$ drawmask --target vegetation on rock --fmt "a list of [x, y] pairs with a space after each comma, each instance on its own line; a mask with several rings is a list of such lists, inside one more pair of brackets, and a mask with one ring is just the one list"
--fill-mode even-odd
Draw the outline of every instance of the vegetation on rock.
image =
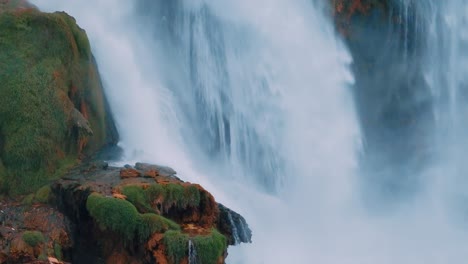
[[159, 215], [148, 213], [140, 215], [140, 220], [137, 229], [139, 239], [143, 242], [147, 240], [152, 234], [157, 233], [163, 233], [169, 230], [179, 230], [181, 229], [179, 225], [172, 221]]
[[188, 255], [188, 245], [190, 239], [192, 241], [197, 253], [198, 262], [206, 264], [216, 264], [223, 255], [223, 253], [227, 247], [227, 241], [225, 236], [220, 233], [215, 229], [212, 229], [208, 235], [199, 235], [192, 237], [179, 231], [167, 231], [164, 236], [164, 241], [167, 253], [173, 263], [180, 263], [180, 261]]
[[36, 191], [35, 198], [38, 202], [45, 203], [47, 203], [48, 202], [50, 197], [51, 189], [49, 185], [48, 185], [46, 186], [45, 186]]
[[88, 198], [86, 206], [90, 214], [99, 225], [101, 229], [113, 231], [123, 235], [126, 240], [130, 241], [137, 237], [141, 241], [146, 241], [153, 233], [163, 233], [168, 230], [180, 230], [180, 226], [174, 222], [162, 216], [150, 213], [140, 214], [134, 205], [128, 201], [109, 197], [105, 197], [97, 193], [93, 193]]
[[43, 234], [41, 233], [43, 232], [35, 231], [25, 231], [22, 236], [22, 238], [29, 246], [34, 247], [35, 247], [41, 243], [45, 242], [45, 239]]
[[139, 210], [143, 210], [147, 212], [152, 212], [155, 210], [152, 206], [157, 206], [159, 210], [166, 211], [172, 207], [186, 208], [189, 207], [197, 207], [200, 205], [201, 199], [200, 189], [191, 184], [186, 185], [177, 184], [173, 183], [167, 184], [155, 184], [151, 185], [145, 189], [143, 186], [138, 186], [132, 185], [123, 187], [122, 192], [130, 202], [134, 204]]
[[63, 259], [62, 250], [62, 248], [60, 244], [56, 242], [54, 244], [54, 254], [56, 258], [60, 260]]
[[86, 207], [89, 213], [102, 229], [116, 232], [123, 236], [127, 241], [133, 240], [135, 236], [135, 232], [139, 223], [140, 215], [133, 204], [125, 200], [118, 199], [109, 197], [105, 197], [96, 193], [92, 193], [87, 200]]
[[183, 233], [179, 231], [169, 231], [165, 233], [164, 238], [164, 242], [166, 247], [166, 251], [169, 258], [174, 264], [179, 263], [180, 263], [182, 259], [188, 255], [188, 245], [189, 235]]
[[191, 238], [197, 252], [198, 262], [206, 264], [216, 264], [222, 255], [227, 246], [227, 240], [225, 236], [220, 233], [215, 229], [212, 229], [211, 233], [206, 236], [196, 236]]
[[[30, 8], [0, 12], [0, 87], [0, 191], [13, 194], [33, 191], [51, 179], [61, 176], [64, 170], [75, 164], [80, 154], [95, 151], [107, 143], [114, 132], [106, 109], [102, 88], [96, 66], [90, 51], [90, 45], [85, 32], [77, 26], [75, 20], [64, 12], [49, 14]], [[72, 113], [76, 109], [88, 120], [93, 131], [92, 136], [81, 130], [72, 117]]]

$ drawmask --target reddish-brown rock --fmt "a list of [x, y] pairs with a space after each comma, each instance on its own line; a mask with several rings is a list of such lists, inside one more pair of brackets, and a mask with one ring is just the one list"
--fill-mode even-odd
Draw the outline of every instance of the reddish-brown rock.
[[138, 171], [134, 169], [130, 168], [125, 168], [120, 170], [120, 176], [122, 179], [131, 178], [136, 178], [141, 176], [141, 173]]

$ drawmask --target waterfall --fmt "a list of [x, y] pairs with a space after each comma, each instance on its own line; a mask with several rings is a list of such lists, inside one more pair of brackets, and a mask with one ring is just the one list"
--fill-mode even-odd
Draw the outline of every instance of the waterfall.
[[435, 123], [433, 140], [434, 156], [435, 163], [429, 166], [432, 170], [434, 194], [444, 197], [444, 208], [452, 210], [462, 218], [467, 218], [463, 204], [468, 197], [468, 181], [466, 177], [468, 170], [465, 159], [468, 154], [468, 124], [468, 109], [467, 105], [468, 97], [468, 2], [462, 0], [442, 1], [433, 0], [419, 6], [425, 23], [428, 28], [425, 41], [424, 68], [425, 79], [434, 99], [434, 108], [433, 112]]
[[[399, 210], [389, 210], [377, 199], [377, 205], [384, 213], [375, 213], [362, 205], [362, 199], [373, 200], [362, 190], [359, 163], [361, 158], [372, 160], [372, 154], [392, 151], [392, 163], [376, 162], [368, 172], [370, 180], [382, 181], [377, 170], [384, 165], [388, 175], [400, 174], [404, 156], [417, 148], [407, 144], [420, 135], [409, 126], [401, 133], [394, 132], [395, 127], [366, 122], [365, 115], [372, 116], [383, 95], [375, 92], [389, 80], [378, 80], [356, 104], [360, 107], [357, 115], [352, 93], [355, 80], [349, 69], [352, 59], [346, 47], [336, 34], [330, 18], [326, 16], [321, 1], [297, 0], [143, 0], [139, 1], [113, 0], [96, 0], [92, 4], [81, 1], [35, 0], [36, 5], [45, 10], [64, 10], [73, 15], [89, 35], [126, 153], [125, 163], [138, 160], [170, 165], [176, 169], [182, 179], [202, 184], [220, 201], [244, 215], [253, 231], [253, 244], [230, 248], [227, 262], [231, 264], [290, 263], [408, 264], [421, 263], [435, 264], [462, 263], [467, 257], [468, 233], [453, 223], [436, 191], [431, 189], [411, 200], [401, 200]], [[429, 129], [441, 150], [448, 141], [443, 131], [450, 124], [459, 126], [452, 148], [463, 151], [463, 111], [464, 63], [466, 16], [466, 5], [462, 0], [444, 1], [419, 1], [401, 0], [405, 21], [414, 21], [414, 3], [423, 16], [417, 25], [428, 38], [423, 53], [412, 53], [411, 27], [404, 30], [404, 52], [397, 58], [407, 63], [405, 67], [397, 68], [399, 76], [411, 71], [413, 65], [424, 66], [426, 86], [414, 87], [417, 91], [430, 89], [436, 105], [430, 108], [436, 120], [447, 120], [451, 112], [458, 122], [436, 121], [434, 127], [420, 125]], [[428, 182], [437, 187], [448, 182], [442, 177], [448, 166], [427, 167]], [[391, 105], [390, 109], [405, 114], [413, 110], [408, 104], [418, 101], [421, 97], [415, 96]], [[374, 144], [375, 152], [368, 151], [374, 136], [380, 141], [382, 133], [390, 136], [385, 148]], [[422, 173], [420, 168], [407, 170], [405, 174]], [[395, 41], [395, 33], [390, 31], [388, 39]], [[363, 146], [367, 147], [367, 155], [363, 155]], [[417, 120], [420, 115], [409, 115]], [[421, 108], [425, 117], [427, 108]], [[445, 194], [454, 188], [447, 187]], [[392, 60], [391, 53], [385, 59]]]
[[197, 254], [196, 249], [191, 239], [189, 239], [188, 244], [188, 248], [189, 252], [188, 253], [188, 264], [197, 264]]
[[238, 231], [236, 224], [233, 220], [232, 216], [230, 212], [228, 212], [228, 218], [232, 227], [232, 232], [234, 240], [234, 244], [236, 245], [240, 243], [240, 239]]

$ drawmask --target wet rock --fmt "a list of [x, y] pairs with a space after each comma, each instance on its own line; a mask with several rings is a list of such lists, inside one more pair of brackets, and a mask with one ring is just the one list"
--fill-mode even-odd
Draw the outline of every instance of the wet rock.
[[163, 176], [168, 177], [176, 175], [177, 172], [173, 169], [169, 167], [165, 166], [156, 165], [145, 163], [136, 163], [135, 166], [136, 169], [144, 171], [157, 171], [160, 176]]
[[103, 161], [95, 161], [94, 163], [93, 161], [92, 167], [97, 169], [108, 170], [106, 169], [110, 166], [109, 165], [107, 162]]
[[236, 245], [242, 243], [251, 243], [252, 232], [247, 223], [245, 219], [241, 215], [234, 211], [228, 208], [221, 204], [218, 204], [220, 213], [217, 226], [219, 230], [227, 235], [229, 244], [232, 245]]
[[136, 170], [131, 168], [126, 168], [128, 169], [121, 169], [120, 172], [120, 176], [122, 179], [131, 178], [136, 178], [141, 176], [141, 174], [140, 172]]

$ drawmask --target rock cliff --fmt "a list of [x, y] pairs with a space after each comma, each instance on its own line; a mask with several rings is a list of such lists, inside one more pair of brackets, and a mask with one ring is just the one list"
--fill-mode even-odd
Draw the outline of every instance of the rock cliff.
[[161, 263], [188, 263], [188, 258], [193, 258], [190, 263], [221, 264], [225, 261], [228, 246], [251, 242], [252, 234], [244, 218], [235, 212], [216, 202], [213, 196], [201, 186], [180, 180], [175, 173], [167, 174], [168, 167], [137, 163], [135, 167], [127, 166], [122, 168], [109, 166], [104, 162], [93, 162], [78, 166], [72, 170], [62, 179], [30, 196], [25, 197], [22, 202], [12, 201], [3, 201], [0, 205], [0, 217], [2, 228], [0, 228], [0, 263], [48, 263], [48, 258], [69, 261], [73, 263]]
[[93, 153], [104, 146], [117, 142], [118, 138], [117, 132], [105, 98], [97, 67], [90, 49], [90, 45], [85, 32], [76, 25], [75, 19], [63, 12], [49, 14], [40, 12], [23, 1], [7, 1], [3, 0], [0, 5], [0, 192], [11, 194], [27, 193], [36, 189], [51, 179], [57, 178], [84, 156]]

